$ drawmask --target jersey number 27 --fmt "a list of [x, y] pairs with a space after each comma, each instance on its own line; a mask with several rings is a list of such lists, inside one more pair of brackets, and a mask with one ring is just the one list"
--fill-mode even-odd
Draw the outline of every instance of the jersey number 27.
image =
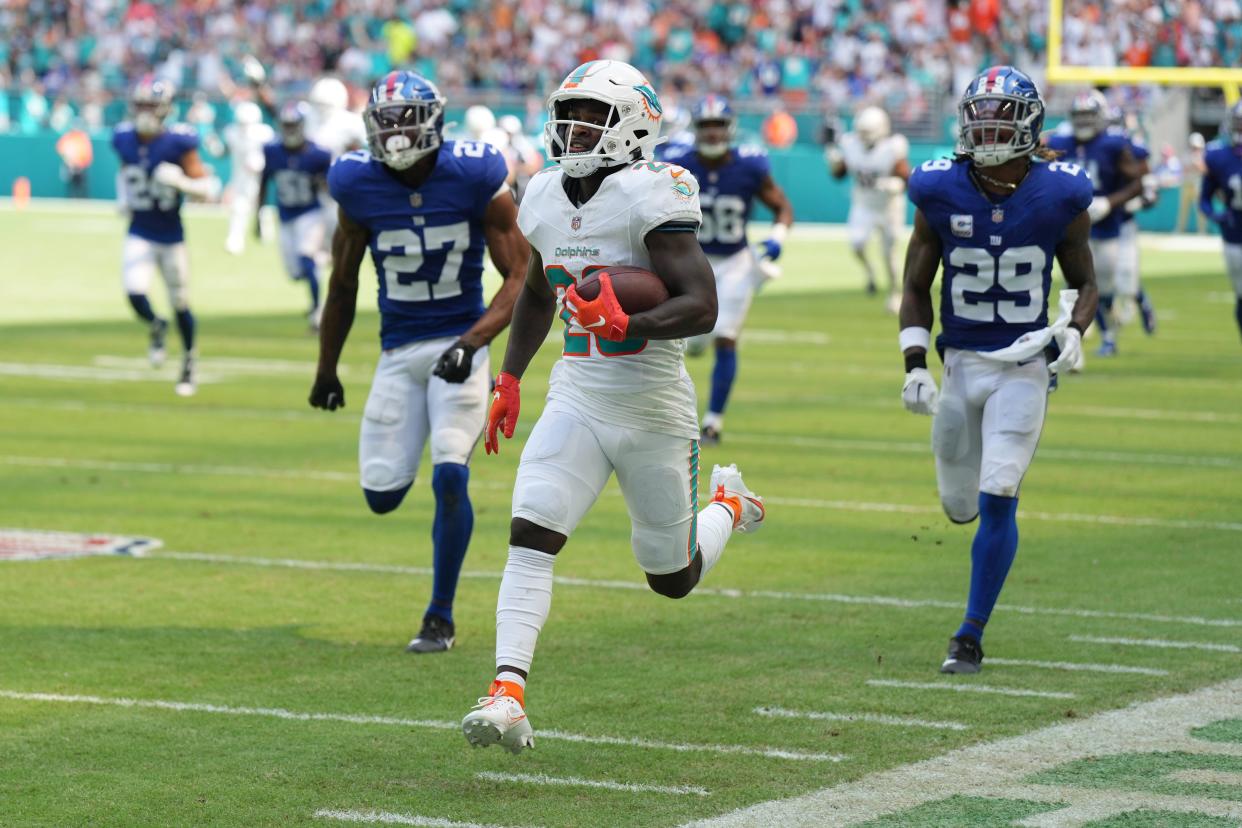
[[387, 297], [391, 300], [406, 302], [421, 302], [455, 297], [461, 295], [460, 273], [465, 253], [470, 244], [470, 226], [468, 222], [459, 222], [451, 225], [425, 226], [421, 236], [412, 229], [386, 230], [376, 236], [376, 252], [383, 255], [381, 261], [377, 255], [377, 267], [382, 271]]

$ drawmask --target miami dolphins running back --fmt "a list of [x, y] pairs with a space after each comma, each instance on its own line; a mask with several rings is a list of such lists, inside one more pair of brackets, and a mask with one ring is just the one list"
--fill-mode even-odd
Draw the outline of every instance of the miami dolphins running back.
[[[1229, 111], [1220, 139], [1210, 143], [1205, 154], [1206, 173], [1203, 179], [1199, 204], [1204, 215], [1219, 226], [1222, 237], [1226, 269], [1235, 293], [1235, 318], [1242, 333], [1242, 102], [1237, 102]], [[1217, 206], [1217, 196], [1224, 202]]]
[[[412, 71], [394, 71], [374, 85], [364, 116], [369, 149], [346, 153], [331, 168], [327, 182], [339, 208], [339, 223], [333, 239], [333, 266], [321, 322], [318, 370], [309, 399], [311, 406], [335, 411], [346, 403], [337, 370], [340, 354], [354, 320], [361, 262], [369, 248], [378, 278], [381, 353], [363, 415], [359, 443], [360, 478], [366, 503], [378, 515], [397, 509], [415, 479], [425, 442], [430, 441], [435, 512], [432, 530], [434, 570], [432, 595], [419, 632], [406, 649], [415, 654], [447, 651], [455, 641], [453, 606], [456, 586], [474, 525], [468, 490], [468, 462], [484, 425], [489, 389], [488, 343], [508, 325], [530, 251], [516, 224], [517, 208], [505, 181], [508, 171], [503, 157], [487, 144], [442, 140], [445, 100], [433, 83]], [[482, 277], [485, 246], [505, 282], [488, 307], [484, 307]]]
[[218, 197], [220, 184], [203, 163], [198, 152], [199, 136], [191, 126], [170, 123], [175, 89], [171, 83], [148, 74], [137, 83], [130, 98], [133, 120], [116, 126], [112, 144], [119, 157], [120, 169], [117, 178], [117, 201], [130, 220], [123, 251], [123, 283], [130, 305], [149, 331], [149, 359], [154, 367], [163, 363], [168, 322], [153, 311], [147, 292], [157, 269], [167, 288], [183, 347], [183, 360], [175, 392], [184, 397], [196, 393], [195, 344], [195, 320], [189, 305], [189, 264], [180, 212], [184, 194], [204, 199]]
[[[983, 634], [1019, 545], [1016, 515], [1020, 484], [1035, 452], [1044, 421], [1050, 373], [1071, 369], [1081, 349], [1081, 336], [1095, 313], [1097, 300], [1090, 246], [1092, 184], [1082, 167], [1072, 163], [1048, 162], [1036, 155], [1045, 106], [1033, 81], [1012, 66], [994, 66], [973, 79], [959, 105], [959, 155], [923, 163], [909, 178], [909, 197], [917, 209], [905, 265], [900, 338], [907, 372], [902, 394], [905, 407], [914, 414], [933, 415], [932, 440], [940, 499], [949, 519], [956, 523], [980, 522], [972, 544], [970, 590], [964, 619], [951, 640], [941, 673], [976, 673], [981, 668]], [[941, 266], [940, 312], [942, 331], [936, 343], [945, 365], [940, 392], [926, 365], [933, 319], [932, 284]], [[1054, 257], [1073, 291], [1062, 292], [1059, 318], [1049, 324], [1048, 301]], [[1044, 352], [1049, 345], [1060, 350], [1050, 365]]]
[[[280, 139], [263, 146], [264, 167], [258, 191], [256, 211], [261, 208], [270, 182], [274, 182], [280, 225], [279, 240], [283, 260], [289, 279], [306, 282], [310, 297], [310, 307], [307, 317], [312, 329], [318, 331], [320, 314], [318, 265], [316, 257], [323, 245], [324, 222], [320, 194], [326, 187], [326, 177], [332, 160], [328, 151], [306, 139], [306, 106], [300, 102], [290, 101], [281, 108], [279, 115]], [[255, 225], [256, 237], [261, 233], [257, 219]]]
[[[690, 351], [702, 350], [708, 338], [714, 340], [715, 356], [708, 407], [702, 421], [701, 444], [716, 445], [722, 436], [725, 409], [738, 371], [737, 343], [754, 294], [767, 278], [759, 263], [778, 260], [794, 216], [791, 204], [781, 187], [772, 178], [767, 154], [760, 146], [735, 146], [736, 118], [727, 99], [710, 94], [693, 109], [694, 143], [665, 152], [664, 160], [688, 169], [699, 182], [703, 218], [697, 236], [716, 276], [719, 314], [711, 335], [690, 340]], [[775, 217], [768, 236], [758, 247], [758, 255], [748, 244], [746, 232], [752, 206], [756, 199], [770, 209]]]

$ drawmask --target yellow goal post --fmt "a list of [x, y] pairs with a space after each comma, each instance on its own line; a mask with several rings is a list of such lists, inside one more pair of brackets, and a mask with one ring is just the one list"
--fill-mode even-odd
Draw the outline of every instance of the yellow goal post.
[[1046, 79], [1051, 84], [1067, 84], [1142, 85], [1147, 84], [1189, 87], [1218, 87], [1222, 89], [1227, 105], [1232, 106], [1242, 94], [1242, 68], [1192, 67], [1113, 67], [1071, 66], [1062, 64], [1063, 0], [1049, 0], [1049, 17], [1047, 43], [1047, 60]]

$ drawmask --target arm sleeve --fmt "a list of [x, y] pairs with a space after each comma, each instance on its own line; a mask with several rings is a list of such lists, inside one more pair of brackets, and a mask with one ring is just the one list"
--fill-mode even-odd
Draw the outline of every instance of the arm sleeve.
[[645, 167], [621, 174], [632, 174], [641, 177], [635, 193], [635, 204], [631, 212], [631, 228], [635, 238], [641, 243], [653, 228], [671, 222], [692, 222], [696, 227], [702, 223], [698, 182], [687, 169], [671, 165], [658, 172]]

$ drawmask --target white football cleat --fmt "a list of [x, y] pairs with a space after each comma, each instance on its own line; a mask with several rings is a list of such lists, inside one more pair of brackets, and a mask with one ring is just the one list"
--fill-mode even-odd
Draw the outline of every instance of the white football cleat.
[[497, 744], [515, 754], [520, 754], [523, 749], [534, 747], [533, 730], [521, 704], [514, 698], [504, 694], [480, 698], [474, 709], [463, 718], [462, 727], [466, 740], [475, 747], [486, 747]]
[[174, 389], [176, 394], [183, 397], [193, 396], [196, 392], [196, 379], [195, 356], [191, 354], [187, 354], [184, 358], [179, 380]]
[[735, 464], [724, 466], [713, 466], [710, 482], [712, 494], [711, 502], [725, 504], [734, 514], [734, 530], [743, 533], [757, 531], [766, 517], [766, 511], [761, 497], [749, 490]]

